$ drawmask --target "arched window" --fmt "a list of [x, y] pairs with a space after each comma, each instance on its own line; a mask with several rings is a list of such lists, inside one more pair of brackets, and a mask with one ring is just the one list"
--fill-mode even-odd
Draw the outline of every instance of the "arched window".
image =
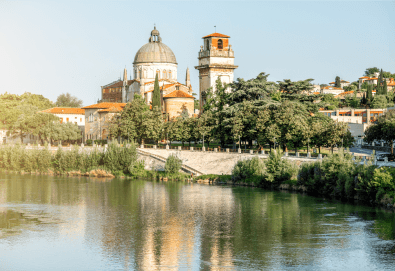
[[137, 79], [137, 70], [135, 68], [134, 75], [134, 79]]
[[206, 43], [206, 50], [207, 50], [211, 49], [209, 47], [209, 41], [207, 38]]
[[169, 79], [172, 79], [172, 71], [170, 69], [169, 74]]
[[165, 69], [163, 72], [163, 77], [161, 78], [166, 79], [167, 77], [167, 73]]
[[139, 77], [141, 80], [142, 76], [142, 70], [140, 68], [139, 73]]
[[218, 49], [223, 49], [223, 43], [222, 39], [219, 39], [218, 42]]

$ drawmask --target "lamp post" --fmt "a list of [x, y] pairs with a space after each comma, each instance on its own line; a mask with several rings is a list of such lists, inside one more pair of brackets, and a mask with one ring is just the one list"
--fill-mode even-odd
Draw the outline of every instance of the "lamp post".
[[274, 136], [274, 150], [276, 150], [276, 138]]

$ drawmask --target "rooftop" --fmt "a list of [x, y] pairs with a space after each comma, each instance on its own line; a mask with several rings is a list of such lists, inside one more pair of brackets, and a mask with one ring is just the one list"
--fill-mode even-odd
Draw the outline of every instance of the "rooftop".
[[118, 103], [102, 102], [104, 103], [100, 103], [84, 107], [82, 108], [85, 109], [109, 109], [116, 108], [120, 110], [122, 110], [126, 105], [126, 103]]
[[203, 37], [203, 38], [216, 37], [229, 38], [231, 37], [220, 33], [214, 32], [216, 33], [213, 33], [209, 35]]
[[194, 98], [193, 96], [183, 91], [179, 90], [176, 90], [164, 96], [163, 98]]
[[85, 114], [85, 110], [80, 108], [67, 108], [54, 107], [56, 108], [52, 108], [41, 111], [39, 111], [43, 113], [60, 114], [80, 114], [84, 115]]

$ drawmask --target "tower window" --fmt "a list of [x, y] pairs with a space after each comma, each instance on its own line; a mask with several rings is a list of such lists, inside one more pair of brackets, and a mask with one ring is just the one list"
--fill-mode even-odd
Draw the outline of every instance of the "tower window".
[[206, 43], [206, 50], [207, 50], [211, 49], [209, 47], [209, 41], [207, 38]]
[[167, 73], [165, 69], [163, 72], [163, 78], [166, 79], [167, 77]]
[[172, 71], [169, 71], [169, 79], [172, 79]]
[[142, 70], [140, 68], [139, 73], [139, 77], [141, 80], [142, 76]]
[[222, 39], [219, 39], [218, 42], [218, 49], [223, 49], [223, 43]]

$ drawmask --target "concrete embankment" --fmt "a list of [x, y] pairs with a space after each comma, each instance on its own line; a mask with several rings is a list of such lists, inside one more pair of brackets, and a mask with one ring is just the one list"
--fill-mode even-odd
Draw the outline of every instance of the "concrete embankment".
[[[250, 159], [255, 156], [257, 156], [263, 159], [267, 158], [267, 155], [248, 154], [244, 153], [243, 154], [235, 153], [226, 153], [222, 152], [220, 153], [212, 152], [190, 151], [184, 150], [180, 151], [176, 150], [172, 150], [144, 148], [139, 150], [166, 158], [170, 155], [176, 155], [182, 160], [183, 164], [188, 166], [201, 172], [204, 174], [215, 174], [220, 175], [224, 174], [229, 175], [237, 161], [245, 159]], [[307, 162], [313, 162], [318, 159], [314, 159], [287, 157], [287, 158], [298, 163]], [[146, 160], [147, 164], [153, 163], [153, 165], [158, 166], [158, 164], [150, 161], [151, 160]]]

